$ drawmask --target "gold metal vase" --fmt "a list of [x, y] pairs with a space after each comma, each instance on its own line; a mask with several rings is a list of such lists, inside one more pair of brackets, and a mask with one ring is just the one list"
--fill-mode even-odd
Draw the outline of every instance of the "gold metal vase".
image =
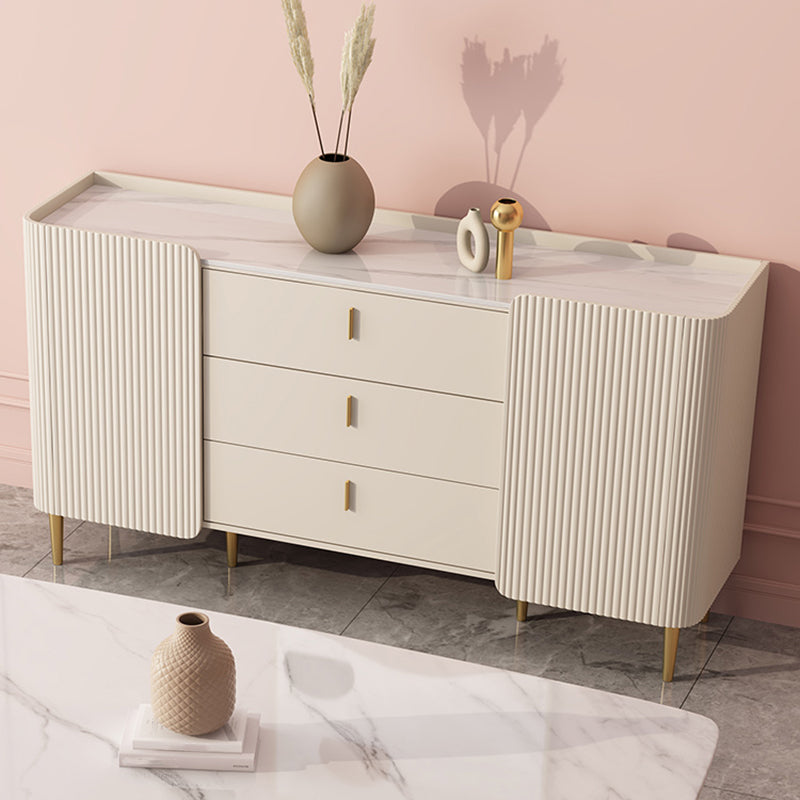
[[200, 735], [212, 732], [226, 724], [234, 711], [236, 695], [236, 674], [233, 654], [225, 642], [211, 632], [208, 615], [198, 612], [188, 612], [177, 616], [175, 632], [160, 643], [153, 654], [151, 668], [151, 703], [154, 716], [161, 725], [175, 732], [191, 735]]
[[493, 225], [498, 230], [496, 260], [496, 279], [505, 280], [512, 278], [513, 258], [514, 232], [521, 224], [524, 210], [519, 202], [511, 198], [501, 198], [494, 203], [491, 209], [490, 218]]

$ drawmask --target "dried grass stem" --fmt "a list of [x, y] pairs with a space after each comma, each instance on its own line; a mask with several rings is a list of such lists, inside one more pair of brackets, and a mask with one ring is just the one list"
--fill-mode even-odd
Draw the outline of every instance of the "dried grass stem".
[[[334, 153], [334, 160], [338, 154], [345, 114], [348, 115], [342, 160], [346, 157], [349, 140], [353, 103], [373, 55], [375, 43], [372, 33], [375, 11], [375, 4], [362, 4], [361, 11], [353, 27], [345, 34], [340, 77], [342, 96], [342, 105]], [[291, 56], [309, 97], [317, 135], [322, 155], [325, 155], [316, 112], [313, 83], [314, 64], [311, 52], [306, 19], [301, 0], [281, 0], [288, 35]]]

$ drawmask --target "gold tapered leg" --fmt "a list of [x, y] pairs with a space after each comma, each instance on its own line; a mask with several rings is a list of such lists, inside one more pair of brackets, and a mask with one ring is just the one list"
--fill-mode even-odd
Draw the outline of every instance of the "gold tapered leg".
[[516, 603], [516, 617], [517, 621], [522, 622], [526, 621], [528, 613], [528, 602], [519, 600]]
[[49, 520], [51, 543], [52, 561], [54, 565], [58, 566], [63, 564], [63, 516], [50, 514]]
[[700, 623], [704, 623], [702, 624], [708, 623], [709, 619], [710, 611], [707, 611], [703, 618], [700, 621]]
[[678, 628], [664, 628], [664, 649], [663, 672], [663, 681], [670, 683], [673, 679], [680, 629]]
[[226, 533], [227, 563], [229, 568], [235, 568], [238, 563], [238, 536], [236, 533], [228, 532]]

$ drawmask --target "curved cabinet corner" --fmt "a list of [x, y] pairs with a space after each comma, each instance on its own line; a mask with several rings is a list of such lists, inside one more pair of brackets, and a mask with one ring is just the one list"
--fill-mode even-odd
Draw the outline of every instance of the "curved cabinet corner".
[[737, 560], [740, 546], [766, 280], [765, 272], [729, 315], [717, 318], [696, 318], [524, 295], [513, 300], [510, 317], [503, 473], [501, 480], [497, 587], [504, 595], [521, 600], [668, 627], [692, 625], [705, 613]]
[[199, 256], [188, 246], [50, 225], [25, 219], [25, 260], [30, 372], [34, 501], [39, 509], [56, 514], [184, 538], [196, 536], [202, 521], [201, 276]]

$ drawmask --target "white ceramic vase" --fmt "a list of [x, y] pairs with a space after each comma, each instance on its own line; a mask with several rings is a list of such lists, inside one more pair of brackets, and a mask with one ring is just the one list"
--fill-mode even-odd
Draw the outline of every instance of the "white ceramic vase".
[[482, 272], [487, 266], [489, 255], [489, 235], [483, 222], [478, 208], [471, 208], [460, 221], [457, 229], [456, 240], [457, 253], [463, 266], [476, 273]]
[[211, 633], [208, 616], [198, 612], [187, 612], [178, 616], [175, 632], [159, 644], [152, 657], [151, 672], [151, 701], [154, 717], [165, 727], [181, 734], [200, 735], [214, 731], [226, 724], [234, 711], [236, 692], [235, 660], [225, 641]]

